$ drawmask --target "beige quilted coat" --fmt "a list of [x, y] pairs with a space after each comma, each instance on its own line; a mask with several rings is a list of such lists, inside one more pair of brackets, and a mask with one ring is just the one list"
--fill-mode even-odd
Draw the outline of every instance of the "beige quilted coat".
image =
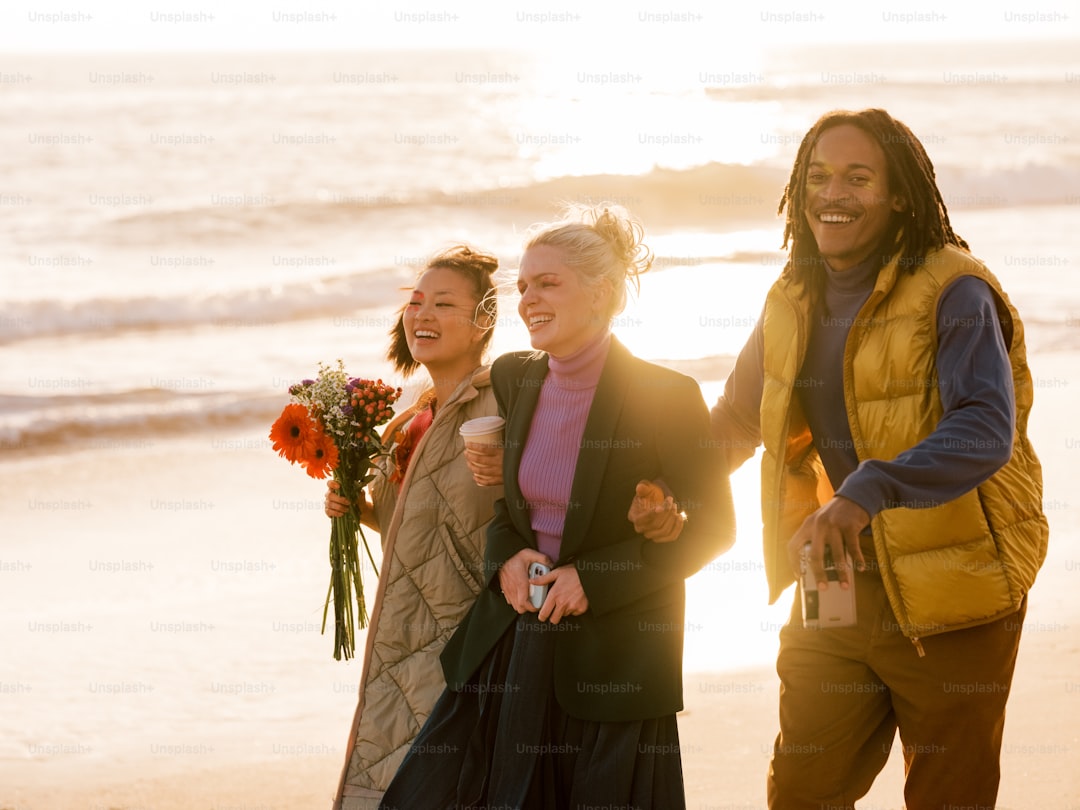
[[[447, 402], [437, 408], [435, 420], [413, 452], [400, 492], [384, 473], [373, 484], [376, 517], [383, 528], [383, 560], [369, 626], [356, 710], [346, 749], [346, 760], [334, 804], [335, 810], [374, 809], [445, 685], [438, 655], [480, 590], [486, 526], [493, 516], [493, 503], [502, 496], [502, 487], [477, 487], [464, 462], [459, 427], [465, 420], [498, 412], [485, 366], [459, 387]], [[414, 407], [390, 424], [387, 435], [406, 424], [418, 410]]]

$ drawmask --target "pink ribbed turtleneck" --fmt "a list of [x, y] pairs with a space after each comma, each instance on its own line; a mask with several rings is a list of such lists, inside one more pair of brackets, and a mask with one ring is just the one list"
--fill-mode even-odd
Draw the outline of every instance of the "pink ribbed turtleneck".
[[572, 355], [560, 358], [549, 356], [549, 371], [543, 382], [523, 452], [519, 469], [519, 485], [529, 513], [531, 525], [536, 534], [539, 550], [558, 562], [567, 509], [581, 506], [569, 502], [580, 446], [593, 397], [607, 357], [611, 339], [610, 331], [604, 330], [598, 336]]

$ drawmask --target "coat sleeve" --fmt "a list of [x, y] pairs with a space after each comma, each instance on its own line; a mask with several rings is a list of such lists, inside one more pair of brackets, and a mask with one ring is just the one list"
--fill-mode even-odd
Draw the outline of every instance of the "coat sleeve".
[[495, 512], [494, 517], [487, 530], [487, 539], [484, 558], [485, 585], [497, 592], [501, 592], [497, 575], [499, 570], [504, 563], [528, 545], [514, 527], [510, 518], [504, 497], [495, 502]]
[[[650, 440], [655, 446], [644, 449], [655, 454], [658, 464], [658, 474], [678, 497], [678, 503], [687, 516], [685, 527], [677, 540], [669, 543], [655, 543], [635, 534], [624, 516], [626, 539], [590, 549], [576, 557], [575, 564], [592, 611], [599, 615], [631, 604], [690, 576], [732, 545], [735, 537], [734, 506], [722, 454], [710, 437], [710, 416], [697, 383], [679, 374], [677, 385], [668, 380], [656, 388], [669, 392], [650, 403], [653, 428]], [[631, 492], [610, 494], [622, 500], [620, 506], [623, 517], [635, 493]]]
[[734, 367], [726, 380], [723, 394], [711, 411], [713, 437], [725, 461], [725, 465], [729, 473], [737, 469], [747, 460], [752, 457], [761, 443], [760, 410], [764, 381], [763, 360], [764, 354], [763, 311], [737, 358]]
[[[497, 574], [502, 565], [519, 551], [529, 545], [514, 528], [505, 496], [494, 503], [494, 516], [488, 527], [484, 558], [484, 584], [488, 588], [501, 593]], [[516, 382], [520, 375], [520, 362], [521, 354], [498, 358], [491, 368], [491, 382], [500, 417], [508, 418]]]

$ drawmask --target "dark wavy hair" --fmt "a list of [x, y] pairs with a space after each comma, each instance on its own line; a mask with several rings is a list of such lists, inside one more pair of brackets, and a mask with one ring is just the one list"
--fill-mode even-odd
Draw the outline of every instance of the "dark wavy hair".
[[805, 283], [812, 297], [821, 291], [823, 261], [805, 215], [807, 174], [813, 149], [823, 133], [832, 128], [847, 124], [859, 128], [882, 148], [886, 161], [889, 191], [903, 200], [905, 209], [894, 213], [890, 225], [877, 249], [883, 266], [898, 254], [900, 267], [912, 272], [924, 261], [926, 254], [947, 244], [967, 250], [969, 245], [952, 230], [945, 202], [936, 184], [934, 167], [922, 144], [907, 126], [879, 108], [857, 111], [837, 110], [824, 114], [808, 131], [800, 144], [789, 180], [779, 203], [778, 214], [786, 214], [782, 248], [790, 248], [789, 260], [783, 273], [794, 280]]
[[[441, 251], [430, 258], [423, 272], [431, 269], [442, 268], [453, 270], [470, 282], [476, 301], [473, 323], [486, 331], [481, 343], [481, 351], [486, 350], [492, 337], [497, 317], [497, 289], [492, 278], [498, 268], [498, 259], [493, 255], [476, 250], [464, 244], [458, 244]], [[390, 341], [387, 357], [397, 371], [406, 377], [412, 374], [419, 366], [408, 347], [403, 318], [405, 310], [405, 305], [398, 312], [394, 327], [389, 331]]]

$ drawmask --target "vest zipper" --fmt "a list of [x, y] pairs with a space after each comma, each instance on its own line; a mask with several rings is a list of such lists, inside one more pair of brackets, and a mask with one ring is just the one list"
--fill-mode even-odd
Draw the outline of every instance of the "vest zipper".
[[925, 657], [925, 652], [919, 637], [915, 636], [916, 637], [911, 637], [911, 641], [917, 652], [919, 658]]

